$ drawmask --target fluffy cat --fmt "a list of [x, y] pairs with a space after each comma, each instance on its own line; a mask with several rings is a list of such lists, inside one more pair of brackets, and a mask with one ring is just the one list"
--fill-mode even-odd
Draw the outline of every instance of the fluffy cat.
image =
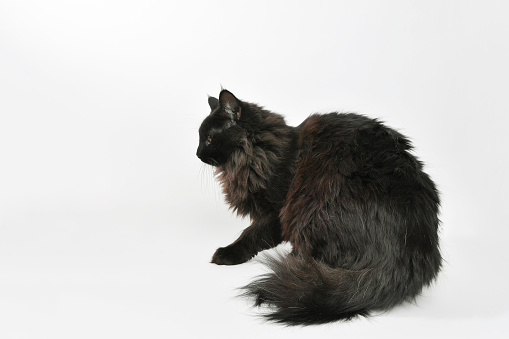
[[364, 316], [375, 310], [387, 310], [405, 301], [414, 299], [435, 278], [441, 267], [438, 233], [439, 196], [433, 181], [422, 171], [423, 165], [410, 152], [412, 148], [407, 138], [376, 120], [357, 114], [313, 114], [297, 127], [288, 126], [283, 117], [254, 104], [239, 100], [230, 91], [222, 90], [218, 99], [209, 97], [211, 112], [200, 125], [197, 155], [204, 163], [214, 166], [227, 201], [240, 216], [249, 215], [252, 223], [231, 245], [217, 249], [211, 262], [221, 265], [233, 265], [248, 261], [260, 251], [273, 247], [284, 241], [292, 243], [292, 252], [286, 256], [273, 256], [266, 261], [272, 271], [244, 287], [245, 295], [253, 297], [256, 305], [268, 304], [270, 312], [265, 315], [269, 320], [290, 325], [318, 324]]

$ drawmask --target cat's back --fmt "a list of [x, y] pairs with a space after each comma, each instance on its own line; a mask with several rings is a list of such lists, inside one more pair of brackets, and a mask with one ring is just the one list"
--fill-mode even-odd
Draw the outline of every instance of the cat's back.
[[321, 140], [322, 141], [349, 141], [353, 139], [359, 140], [372, 138], [382, 139], [387, 138], [395, 140], [402, 139], [406, 139], [399, 133], [384, 125], [379, 121], [360, 114], [350, 113], [334, 113], [324, 114], [314, 114], [305, 119], [300, 126], [299, 145], [308, 142]]
[[365, 192], [375, 192], [381, 200], [388, 198], [387, 193], [393, 198], [407, 199], [399, 193], [409, 191], [405, 187], [419, 190], [423, 189], [434, 191], [433, 185], [427, 176], [422, 170], [422, 163], [409, 151], [413, 148], [406, 137], [377, 120], [361, 115], [350, 113], [311, 114], [300, 126], [296, 172], [293, 188], [300, 186], [305, 190], [314, 190], [331, 192], [348, 191], [357, 196], [367, 196]]
[[357, 161], [366, 161], [370, 160], [375, 161], [381, 157], [391, 157], [395, 153], [408, 155], [407, 151], [411, 149], [411, 145], [407, 138], [398, 132], [386, 126], [379, 121], [362, 115], [351, 113], [331, 113], [327, 114], [314, 114], [309, 117], [299, 126], [300, 130], [298, 143], [300, 151], [316, 153], [315, 156], [321, 153], [321, 158], [325, 158], [327, 155], [336, 160], [351, 158]]

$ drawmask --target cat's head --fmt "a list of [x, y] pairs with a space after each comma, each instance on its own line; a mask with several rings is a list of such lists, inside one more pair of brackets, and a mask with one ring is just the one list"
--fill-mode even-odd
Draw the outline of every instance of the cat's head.
[[215, 166], [219, 166], [223, 165], [227, 162], [230, 155], [237, 149], [241, 148], [247, 132], [239, 124], [242, 117], [242, 103], [230, 92], [226, 90], [222, 90], [218, 99], [210, 96], [208, 102], [211, 109], [211, 113], [203, 121], [199, 129], [199, 144], [196, 155], [205, 163]]

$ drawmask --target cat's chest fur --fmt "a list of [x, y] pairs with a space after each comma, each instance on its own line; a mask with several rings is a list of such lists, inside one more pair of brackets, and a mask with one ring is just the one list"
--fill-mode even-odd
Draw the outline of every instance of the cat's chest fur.
[[[295, 162], [297, 150], [298, 129], [291, 130], [283, 136], [265, 135], [264, 140], [271, 139], [279, 142], [273, 142], [270, 147], [261, 147], [260, 142], [260, 136], [253, 142], [246, 142], [244, 147], [234, 152], [226, 164], [216, 168], [216, 175], [220, 182], [227, 202], [239, 215], [255, 217], [262, 214], [273, 213], [278, 214], [282, 206], [295, 172]], [[268, 143], [261, 143], [263, 146]]]

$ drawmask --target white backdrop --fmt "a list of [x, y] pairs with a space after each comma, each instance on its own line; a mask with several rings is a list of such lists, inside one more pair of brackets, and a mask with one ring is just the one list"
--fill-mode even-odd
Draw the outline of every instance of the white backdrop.
[[[509, 58], [509, 5], [503, 1], [188, 1], [52, 1], [0, 0], [0, 338], [309, 338], [368, 337], [389, 338], [502, 338], [509, 330], [508, 226], [507, 133]], [[211, 171], [195, 157], [199, 124], [208, 112], [207, 94], [217, 95], [222, 85], [244, 100], [257, 102], [284, 115], [293, 126], [313, 112], [354, 111], [380, 118], [412, 138], [418, 155], [442, 191], [442, 249], [447, 262], [438, 282], [414, 305], [408, 305], [374, 318], [307, 328], [286, 328], [261, 322], [247, 301], [236, 298], [237, 289], [262, 270], [255, 262], [228, 268], [208, 264], [215, 249], [232, 242], [249, 223], [230, 214]]]

